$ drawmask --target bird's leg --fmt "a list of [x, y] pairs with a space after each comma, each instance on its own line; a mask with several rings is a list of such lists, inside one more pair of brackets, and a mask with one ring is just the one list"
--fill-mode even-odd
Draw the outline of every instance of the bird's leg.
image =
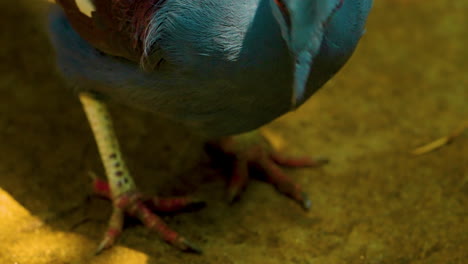
[[113, 204], [113, 212], [109, 222], [108, 228], [101, 243], [97, 249], [97, 253], [112, 246], [122, 230], [123, 222], [123, 218], [125, 213], [138, 218], [143, 222], [146, 227], [154, 231], [164, 240], [182, 250], [200, 252], [198, 248], [194, 246], [183, 237], [168, 227], [159, 217], [151, 212], [149, 208], [166, 212], [179, 210], [192, 205], [197, 202], [189, 198], [148, 198], [139, 193], [122, 157], [111, 119], [105, 103], [96, 98], [93, 94], [87, 93], [81, 93], [79, 96], [94, 134], [107, 177], [108, 182], [96, 179], [94, 182], [94, 189], [96, 193], [112, 200]]
[[288, 196], [300, 204], [304, 209], [308, 209], [311, 203], [307, 195], [298, 184], [297, 184], [287, 175], [283, 171], [281, 167], [317, 167], [327, 163], [327, 159], [312, 159], [307, 157], [299, 158], [292, 158], [286, 157], [274, 151], [265, 137], [257, 130], [250, 132], [235, 136], [228, 137], [208, 143], [208, 150], [213, 154], [217, 154], [221, 152], [232, 157], [234, 162], [232, 175], [228, 187], [228, 199], [232, 201], [238, 197], [248, 182], [249, 178], [249, 165], [258, 168], [264, 172], [265, 176], [265, 180], [275, 186], [278, 191]]

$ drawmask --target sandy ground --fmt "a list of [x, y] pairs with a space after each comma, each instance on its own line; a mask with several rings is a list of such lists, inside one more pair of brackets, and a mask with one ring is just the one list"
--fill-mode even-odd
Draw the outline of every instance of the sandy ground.
[[303, 107], [267, 126], [267, 130], [281, 139], [283, 151], [292, 155], [310, 154], [329, 157], [333, 162], [323, 168], [288, 171], [311, 195], [314, 207], [307, 213], [262, 182], [254, 181], [237, 204], [228, 205], [224, 200], [225, 179], [211, 166], [200, 141], [181, 128], [161, 121], [149, 114], [114, 105], [111, 109], [129, 166], [139, 186], [147, 193], [196, 195], [207, 201], [207, 206], [199, 211], [164, 217], [168, 224], [202, 246], [205, 252], [202, 256], [179, 252], [161, 241], [135, 221], [130, 221], [117, 246], [96, 257], [92, 253], [100, 239], [110, 213], [110, 203], [90, 196], [89, 170], [102, 176], [102, 169], [92, 135], [77, 99], [66, 87], [54, 68], [53, 53], [40, 22], [44, 7], [31, 0], [0, 1], [0, 220], [0, 264], [78, 263], [292, 263], [296, 264], [325, 263], [468, 263], [468, 136], [466, 132], [450, 145], [422, 156], [409, 155], [412, 148], [449, 133], [468, 117], [467, 33], [466, 28], [467, 1], [380, 0], [376, 2], [368, 24], [368, 30], [356, 53], [344, 69]]

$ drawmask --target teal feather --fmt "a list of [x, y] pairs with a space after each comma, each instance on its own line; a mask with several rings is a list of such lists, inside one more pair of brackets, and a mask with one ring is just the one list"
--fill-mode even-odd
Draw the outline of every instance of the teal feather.
[[[303, 88], [293, 105], [299, 106], [318, 89], [324, 85], [346, 62], [353, 52], [364, 30], [365, 23], [371, 4], [371, 0], [344, 0], [341, 7], [339, 1], [327, 1], [309, 0], [305, 6], [297, 6], [294, 0], [283, 0], [290, 12], [291, 28], [277, 14], [278, 10], [274, 0], [201, 0], [197, 1], [177, 0], [165, 0], [148, 20], [144, 37], [139, 50], [140, 57], [131, 55], [123, 57], [100, 50], [90, 39], [83, 36], [70, 19], [69, 10], [52, 9], [50, 16], [50, 35], [57, 54], [58, 65], [67, 80], [79, 91], [93, 91], [111, 99], [140, 108], [177, 121], [208, 137], [231, 135], [254, 129], [291, 110], [295, 84], [300, 82]], [[300, 54], [307, 54], [305, 62], [298, 60]], [[298, 61], [302, 68], [297, 66]]]

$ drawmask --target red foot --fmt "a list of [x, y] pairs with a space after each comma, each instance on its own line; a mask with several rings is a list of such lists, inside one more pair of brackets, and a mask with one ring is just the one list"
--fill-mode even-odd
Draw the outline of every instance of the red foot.
[[[109, 226], [100, 245], [97, 250], [97, 254], [103, 250], [111, 247], [115, 242], [122, 231], [124, 213], [137, 218], [141, 220], [146, 227], [154, 231], [164, 240], [170, 244], [182, 250], [197, 253], [201, 253], [200, 249], [166, 225], [162, 219], [153, 213], [150, 209], [160, 212], [173, 212], [182, 210], [192, 206], [202, 204], [202, 202], [187, 197], [167, 198], [162, 198], [152, 197], [146, 198], [138, 193], [127, 193], [113, 200], [114, 210], [109, 222]], [[93, 185], [95, 193], [105, 198], [112, 199], [108, 183], [99, 179], [94, 179]]]
[[266, 179], [265, 180], [275, 186], [278, 191], [288, 196], [297, 202], [305, 209], [310, 209], [311, 202], [306, 194], [299, 185], [295, 183], [289, 176], [284, 173], [280, 166], [287, 167], [317, 167], [327, 163], [327, 159], [295, 158], [288, 158], [270, 149], [269, 145], [263, 137], [259, 134], [257, 135], [253, 134], [253, 136], [248, 136], [247, 140], [241, 139], [239, 140], [235, 137], [231, 137], [209, 144], [209, 152], [216, 153], [222, 152], [233, 157], [234, 163], [232, 176], [228, 185], [228, 199], [231, 201], [237, 199], [249, 181], [249, 165], [258, 168], [265, 172]]

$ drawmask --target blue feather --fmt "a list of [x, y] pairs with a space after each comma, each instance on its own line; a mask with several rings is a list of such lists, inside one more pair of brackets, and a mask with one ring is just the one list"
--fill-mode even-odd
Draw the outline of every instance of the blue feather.
[[[144, 109], [185, 124], [195, 131], [208, 137], [230, 135], [252, 130], [274, 119], [290, 110], [293, 91], [295, 60], [289, 44], [283, 35], [280, 23], [274, 15], [271, 0], [202, 0], [196, 1], [166, 0], [148, 24], [142, 59], [144, 70], [136, 63], [100, 52], [88, 43], [72, 28], [61, 9], [54, 9], [50, 15], [50, 34], [57, 53], [58, 64], [68, 81], [79, 91], [87, 90], [94, 91], [114, 100]], [[362, 33], [371, 0], [345, 0], [343, 6], [324, 24], [325, 28], [318, 27], [316, 52], [311, 54], [311, 70], [305, 86], [304, 97], [297, 104], [302, 103], [339, 70], [353, 52]], [[323, 21], [328, 15], [317, 21]]]

